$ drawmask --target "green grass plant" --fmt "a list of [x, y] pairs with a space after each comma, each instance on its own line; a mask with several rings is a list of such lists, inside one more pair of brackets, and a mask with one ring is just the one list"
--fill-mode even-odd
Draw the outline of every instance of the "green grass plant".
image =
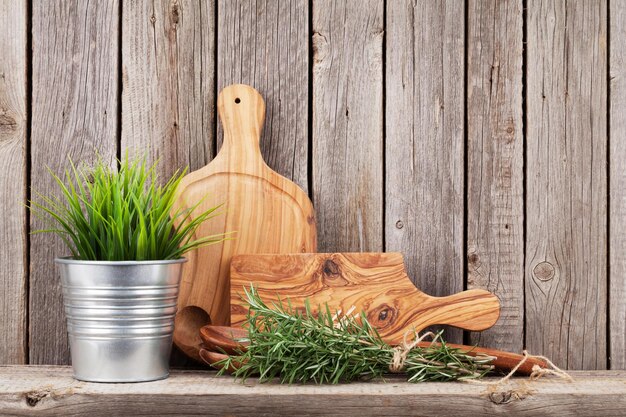
[[130, 160], [128, 155], [120, 162], [117, 170], [100, 159], [92, 168], [79, 169], [70, 160], [70, 168], [60, 177], [49, 171], [61, 192], [59, 197], [37, 193], [38, 201], [30, 201], [29, 207], [32, 213], [46, 222], [47, 228], [34, 233], [53, 233], [59, 236], [68, 247], [75, 260], [114, 261], [172, 260], [181, 258], [188, 251], [224, 240], [224, 235], [217, 235], [194, 239], [195, 232], [202, 223], [218, 214], [219, 205], [200, 213], [194, 213], [202, 201], [195, 202], [190, 208], [174, 209], [176, 192], [187, 169], [176, 172], [168, 181], [160, 185], [155, 163], [149, 167], [145, 157]]

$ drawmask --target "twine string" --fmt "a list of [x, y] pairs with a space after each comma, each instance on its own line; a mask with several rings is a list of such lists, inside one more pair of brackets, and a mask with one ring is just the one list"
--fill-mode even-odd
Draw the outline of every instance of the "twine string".
[[[496, 381], [483, 381], [472, 379], [460, 379], [466, 382], [497, 387], [507, 383], [511, 378], [519, 369], [523, 365], [530, 359], [537, 359], [545, 361], [549, 367], [542, 367], [538, 365], [533, 365], [530, 377], [530, 381], [535, 381], [545, 376], [552, 375], [571, 382], [573, 379], [569, 374], [554, 364], [551, 360], [544, 356], [538, 355], [530, 355], [527, 350], [523, 350], [523, 358], [504, 376]], [[409, 331], [404, 334], [403, 342], [394, 348], [394, 353], [391, 361], [389, 365], [389, 371], [392, 373], [402, 373], [405, 369], [405, 363], [409, 352], [416, 347], [427, 337], [431, 337], [431, 346], [435, 343], [436, 335], [432, 332], [427, 332], [421, 335], [414, 332]], [[416, 334], [414, 340], [409, 342], [408, 338], [408, 334]]]
[[426, 332], [420, 336], [416, 334], [417, 337], [411, 342], [407, 341], [407, 336], [413, 332], [405, 332], [403, 343], [399, 345], [394, 348], [394, 354], [392, 359], [389, 365], [390, 372], [395, 373], [402, 373], [405, 369], [405, 363], [408, 353], [427, 337], [432, 337], [431, 345], [433, 344], [436, 336], [433, 332]]
[[[530, 380], [535, 380], [539, 379], [544, 376], [549, 375], [553, 375], [573, 383], [573, 377], [563, 370], [557, 366], [549, 359], [547, 357], [538, 355], [534, 356], [530, 355], [530, 357], [543, 360], [548, 364], [549, 368], [543, 368], [538, 365], [534, 365], [532, 368], [532, 372], [530, 376]], [[527, 355], [527, 350], [523, 353]]]
[[553, 375], [567, 381], [572, 382], [573, 378], [566, 372], [561, 369], [546, 357], [539, 355], [530, 355], [527, 350], [523, 350], [523, 357], [514, 368], [513, 367], [509, 373], [496, 381], [483, 381], [471, 379], [464, 379], [463, 381], [470, 383], [481, 385], [485, 385], [493, 387], [498, 387], [507, 383], [510, 379], [525, 362], [530, 359], [539, 359], [545, 361], [548, 365], [547, 369], [537, 365], [533, 365], [531, 374], [528, 378], [532, 381], [535, 381], [547, 375]]

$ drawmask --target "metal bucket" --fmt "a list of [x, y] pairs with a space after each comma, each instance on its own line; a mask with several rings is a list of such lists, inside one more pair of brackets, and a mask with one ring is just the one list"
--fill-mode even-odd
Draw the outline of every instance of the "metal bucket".
[[65, 310], [74, 375], [76, 379], [94, 382], [137, 382], [163, 379], [169, 375], [169, 362], [182, 266], [186, 259], [162, 261], [77, 261], [70, 258], [57, 258], [56, 263], [60, 266]]

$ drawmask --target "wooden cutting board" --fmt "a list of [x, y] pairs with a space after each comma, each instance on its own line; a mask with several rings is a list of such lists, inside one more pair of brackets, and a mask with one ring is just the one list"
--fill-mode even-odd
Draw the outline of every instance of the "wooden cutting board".
[[435, 324], [446, 324], [468, 330], [478, 331], [487, 329], [497, 322], [500, 308], [498, 298], [487, 291], [477, 289], [465, 291], [445, 297], [432, 297], [418, 290], [410, 280], [404, 266], [402, 253], [336, 253], [320, 254], [309, 253], [305, 254], [286, 254], [238, 255], [231, 261], [231, 322], [234, 327], [244, 325], [247, 306], [240, 296], [251, 283], [256, 287], [262, 299], [269, 304], [274, 301], [289, 299], [293, 307], [304, 310], [304, 301], [307, 297], [314, 312], [327, 302], [332, 312], [340, 311], [345, 312], [354, 306], [356, 312], [364, 311], [370, 323], [377, 329], [384, 340], [392, 345], [401, 343], [406, 332], [411, 329], [418, 331]]
[[313, 207], [307, 195], [297, 185], [270, 169], [262, 158], [259, 143], [265, 112], [265, 104], [260, 94], [248, 85], [232, 85], [221, 91], [217, 103], [219, 116], [224, 129], [224, 143], [218, 155], [206, 166], [185, 176], [180, 185], [176, 208], [188, 208], [201, 201], [197, 213], [223, 203], [222, 214], [204, 223], [198, 230], [196, 238], [227, 232], [234, 232], [231, 239], [222, 243], [201, 248], [186, 255], [188, 263], [184, 266], [175, 325], [174, 342], [186, 355], [199, 360], [199, 329], [206, 324], [229, 325], [229, 273], [231, 256], [240, 253], [274, 253], [315, 252], [317, 248], [316, 226]]

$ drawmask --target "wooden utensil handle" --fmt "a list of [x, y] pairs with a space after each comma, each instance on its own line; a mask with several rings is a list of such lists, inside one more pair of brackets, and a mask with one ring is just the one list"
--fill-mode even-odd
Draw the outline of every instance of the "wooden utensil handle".
[[224, 131], [224, 143], [220, 151], [233, 153], [240, 161], [250, 153], [260, 154], [259, 143], [265, 115], [265, 104], [263, 98], [254, 88], [241, 84], [229, 86], [223, 89], [219, 95], [217, 104], [219, 115]]
[[479, 289], [474, 289], [465, 291], [445, 297], [430, 297], [433, 303], [431, 307], [421, 306], [417, 306], [417, 308], [424, 308], [419, 317], [423, 317], [419, 330], [432, 325], [439, 324], [449, 325], [472, 331], [481, 331], [489, 328], [495, 324], [499, 317], [500, 311], [500, 307], [498, 298], [488, 291]]
[[[445, 344], [450, 348], [459, 349], [467, 353], [472, 356], [483, 355], [491, 356], [495, 358], [491, 364], [497, 369], [507, 372], [512, 370], [516, 366], [523, 360], [524, 356], [520, 354], [487, 348], [447, 343]], [[533, 358], [529, 358], [517, 369], [517, 374], [528, 375], [532, 373], [533, 366], [537, 365], [542, 368], [547, 368], [548, 364], [544, 360]], [[420, 342], [418, 346], [423, 347], [427, 347], [431, 345], [431, 342]]]

